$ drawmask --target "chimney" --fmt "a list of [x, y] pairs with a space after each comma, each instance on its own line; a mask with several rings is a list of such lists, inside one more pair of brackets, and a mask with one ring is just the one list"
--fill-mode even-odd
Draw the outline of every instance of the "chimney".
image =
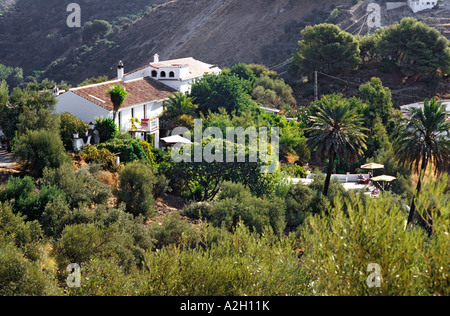
[[124, 65], [122, 61], [120, 61], [118, 66], [117, 69], [117, 73], [118, 79], [123, 79], [124, 75]]
[[159, 63], [159, 56], [160, 55], [156, 54], [154, 56], [154, 63]]

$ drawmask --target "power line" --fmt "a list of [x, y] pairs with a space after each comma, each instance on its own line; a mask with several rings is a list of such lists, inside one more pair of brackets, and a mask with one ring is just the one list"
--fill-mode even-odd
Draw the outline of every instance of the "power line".
[[349, 26], [345, 29], [343, 30], [346, 31], [352, 27], [353, 26], [357, 24], [358, 22], [359, 24], [359, 21], [368, 16], [370, 13], [368, 12], [355, 22]]

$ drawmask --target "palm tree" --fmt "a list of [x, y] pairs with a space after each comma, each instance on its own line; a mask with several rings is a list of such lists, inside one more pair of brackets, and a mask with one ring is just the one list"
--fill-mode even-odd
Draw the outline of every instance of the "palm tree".
[[342, 159], [346, 159], [350, 162], [356, 161], [366, 148], [366, 141], [367, 137], [363, 132], [367, 130], [363, 126], [362, 116], [357, 113], [357, 109], [348, 100], [337, 95], [323, 96], [321, 100], [316, 103], [316, 114], [310, 116], [311, 127], [306, 130], [309, 132], [309, 138], [307, 142], [311, 149], [315, 149], [319, 158], [329, 159], [329, 163], [327, 173], [323, 194], [327, 196], [332, 173], [334, 166], [334, 161], [337, 157]]
[[116, 118], [117, 112], [118, 112], [120, 108], [123, 104], [128, 93], [127, 93], [125, 88], [119, 85], [115, 85], [111, 87], [106, 91], [107, 93], [110, 97], [111, 101], [113, 104], [113, 120], [115, 124]]
[[168, 97], [168, 100], [164, 102], [165, 111], [167, 115], [171, 117], [175, 117], [180, 116], [186, 114], [191, 114], [196, 110], [197, 106], [193, 104], [192, 98], [181, 92], [178, 92]]
[[[429, 164], [433, 163], [436, 174], [447, 170], [450, 157], [450, 121], [445, 122], [449, 116], [445, 106], [434, 98], [430, 100], [424, 100], [424, 108], [410, 108], [408, 113], [398, 126], [397, 135], [393, 145], [396, 156], [403, 165], [407, 165], [419, 173], [419, 178], [416, 190], [416, 195], [420, 193], [422, 184], [422, 178]], [[407, 223], [411, 224], [416, 209], [414, 196], [412, 201]]]

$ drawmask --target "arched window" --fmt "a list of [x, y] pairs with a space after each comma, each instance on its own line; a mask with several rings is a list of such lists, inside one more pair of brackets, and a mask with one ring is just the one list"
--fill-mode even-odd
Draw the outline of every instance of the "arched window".
[[164, 78], [166, 77], [166, 72], [164, 71], [163, 70], [160, 74], [161, 77]]
[[169, 74], [170, 79], [171, 78], [174, 78], [175, 76], [175, 74], [172, 70]]
[[151, 74], [153, 78], [156, 78], [158, 74], [156, 70], [153, 70]]

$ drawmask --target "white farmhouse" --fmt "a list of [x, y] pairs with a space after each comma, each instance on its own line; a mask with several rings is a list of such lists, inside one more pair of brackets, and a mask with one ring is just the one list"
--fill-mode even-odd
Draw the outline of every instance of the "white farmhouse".
[[411, 9], [412, 9], [414, 13], [428, 9], [430, 9], [434, 8], [437, 4], [438, 1], [436, 0], [408, 0], [408, 4]]
[[400, 1], [396, 2], [395, 1], [386, 3], [387, 10], [391, 10], [394, 9], [408, 5], [414, 13], [416, 13], [427, 9], [431, 9], [435, 7], [438, 3], [438, 0], [406, 0], [408, 1], [398, 2]]
[[221, 73], [221, 69], [214, 65], [207, 64], [189, 57], [189, 58], [176, 59], [165, 61], [159, 61], [159, 55], [154, 55], [154, 62], [140, 68], [129, 73], [123, 75], [123, 78], [119, 73], [118, 78], [126, 81], [138, 78], [146, 77], [150, 77], [163, 83], [181, 92], [185, 93], [190, 91], [191, 84], [197, 79], [202, 78], [204, 74], [215, 74], [217, 75]]
[[55, 86], [54, 93], [57, 99], [56, 113], [63, 113], [67, 112], [88, 123], [98, 118], [104, 118], [113, 117], [113, 105], [106, 91], [112, 86], [119, 85], [125, 88], [128, 94], [123, 105], [117, 113], [116, 122], [122, 130], [129, 130], [131, 126], [130, 119], [135, 118], [147, 124], [150, 133], [155, 135], [157, 145], [159, 138], [159, 124], [158, 119], [163, 112], [163, 103], [169, 96], [178, 91], [184, 93], [190, 91], [190, 87], [194, 80], [201, 78], [206, 74], [218, 74], [222, 71], [218, 67], [198, 61], [192, 58], [185, 58], [160, 62], [156, 54], [154, 62], [129, 73], [124, 74], [124, 66], [121, 61], [117, 68], [117, 79], [97, 84], [74, 88], [67, 91], [59, 91]]

